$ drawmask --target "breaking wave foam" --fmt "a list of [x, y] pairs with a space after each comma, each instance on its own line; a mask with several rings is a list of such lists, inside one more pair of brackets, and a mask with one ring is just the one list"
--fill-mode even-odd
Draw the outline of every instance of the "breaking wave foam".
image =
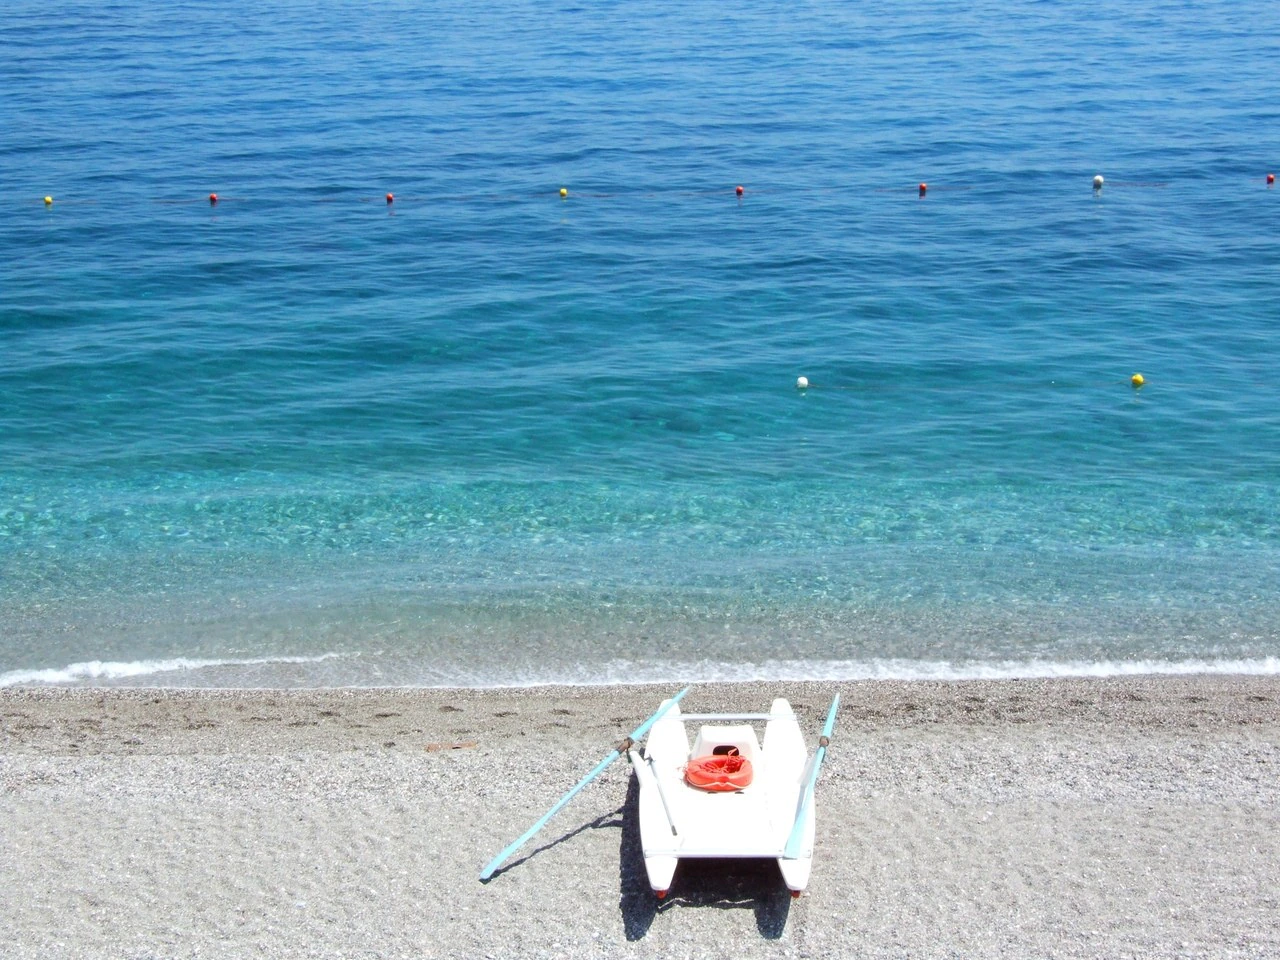
[[271, 665], [316, 663], [340, 656], [334, 652], [316, 656], [276, 657], [228, 659], [207, 659], [177, 658], [118, 662], [91, 661], [76, 663], [60, 668], [16, 670], [0, 674], [0, 688], [33, 684], [65, 684], [83, 681], [118, 680], [163, 673], [198, 670], [213, 667], [265, 666]]
[[763, 661], [756, 663], [712, 663], [653, 665], [613, 662], [597, 678], [579, 675], [539, 678], [511, 684], [497, 683], [485, 685], [531, 687], [550, 685], [594, 686], [634, 683], [854, 681], [866, 680], [935, 681], [1218, 675], [1280, 675], [1280, 656], [1249, 659], [1217, 659], [1106, 661], [1009, 661], [960, 663], [895, 659], [864, 661]]
[[[1211, 660], [1197, 659], [1175, 661], [1153, 660], [1119, 661], [1009, 661], [986, 663], [919, 662], [900, 660], [876, 661], [870, 664], [836, 665], [839, 679], [967, 680], [972, 679], [1028, 679], [1222, 674], [1280, 675], [1280, 656], [1254, 659]], [[842, 672], [838, 666], [848, 667]]]
[[[431, 687], [482, 689], [563, 686], [592, 687], [637, 684], [767, 682], [942, 681], [1216, 675], [1280, 675], [1280, 657], [1226, 659], [1065, 661], [919, 661], [903, 659], [849, 660], [764, 660], [748, 662], [700, 661], [639, 662], [623, 660], [524, 671], [510, 665], [476, 672], [412, 660], [379, 663], [377, 657], [332, 652], [314, 656], [200, 659], [180, 658], [119, 662], [87, 661], [60, 668], [16, 670], [0, 674], [0, 688], [28, 685], [108, 684], [156, 676], [155, 682], [141, 684], [177, 688], [215, 686], [239, 688]], [[343, 667], [312, 671], [305, 666], [335, 659], [348, 661]], [[232, 672], [201, 677], [198, 672], [220, 667]], [[300, 671], [275, 669], [298, 664]]]

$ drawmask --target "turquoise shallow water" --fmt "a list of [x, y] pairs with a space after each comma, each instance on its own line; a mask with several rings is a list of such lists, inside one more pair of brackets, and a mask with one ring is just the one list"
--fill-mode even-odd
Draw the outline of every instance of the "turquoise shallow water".
[[971, 8], [771, 4], [729, 14], [718, 4], [426, 5], [16, 5], [0, 27], [0, 605], [0, 681], [248, 685], [595, 682], [643, 679], [1280, 669], [1279, 197], [1264, 176], [1280, 164], [1280, 118], [1268, 92], [1280, 41], [1260, 3], [1221, 9], [1137, 3], [1116, 12], [988, 2]]

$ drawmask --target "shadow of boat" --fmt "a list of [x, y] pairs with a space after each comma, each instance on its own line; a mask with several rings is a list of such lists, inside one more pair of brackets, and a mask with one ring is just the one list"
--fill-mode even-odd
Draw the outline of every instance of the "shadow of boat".
[[629, 781], [627, 797], [622, 808], [622, 825], [619, 862], [620, 882], [620, 906], [626, 940], [635, 941], [645, 938], [657, 915], [675, 910], [694, 909], [753, 910], [760, 936], [773, 940], [782, 938], [793, 898], [783, 883], [775, 859], [689, 859], [680, 861], [670, 893], [660, 901], [650, 887], [645, 868], [638, 816], [639, 785], [634, 776]]

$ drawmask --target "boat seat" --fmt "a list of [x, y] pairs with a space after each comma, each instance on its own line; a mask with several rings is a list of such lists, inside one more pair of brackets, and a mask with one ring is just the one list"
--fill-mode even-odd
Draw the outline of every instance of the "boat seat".
[[690, 757], [695, 758], [705, 756], [730, 753], [734, 750], [753, 765], [758, 765], [760, 757], [760, 746], [754, 730], [750, 725], [705, 725], [700, 727]]

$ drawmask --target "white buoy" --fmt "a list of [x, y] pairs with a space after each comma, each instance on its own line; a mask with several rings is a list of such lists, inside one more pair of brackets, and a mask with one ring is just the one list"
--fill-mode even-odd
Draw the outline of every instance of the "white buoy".
[[809, 382], [806, 376], [801, 376], [797, 378], [796, 385], [797, 389], [803, 390], [809, 388]]
[[1094, 191], [1098, 191], [1102, 189], [1104, 182], [1103, 176], [1099, 174], [1094, 177], [1092, 182]]

